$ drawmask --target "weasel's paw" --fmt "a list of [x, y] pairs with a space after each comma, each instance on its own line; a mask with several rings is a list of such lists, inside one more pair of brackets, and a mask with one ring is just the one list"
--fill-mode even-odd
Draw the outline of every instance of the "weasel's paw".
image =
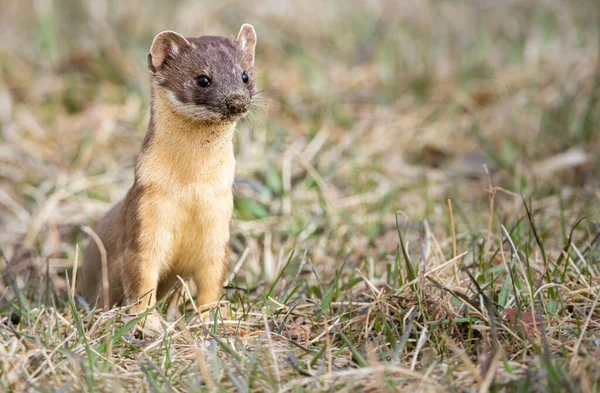
[[156, 312], [152, 312], [138, 322], [138, 330], [143, 334], [144, 338], [151, 339], [155, 338], [159, 336], [164, 332], [162, 320], [160, 316]]
[[197, 307], [199, 311], [199, 319], [203, 322], [205, 323], [210, 322], [214, 320], [214, 317], [218, 310], [218, 303], [216, 302], [212, 302], [214, 303], [202, 304], [198, 305]]

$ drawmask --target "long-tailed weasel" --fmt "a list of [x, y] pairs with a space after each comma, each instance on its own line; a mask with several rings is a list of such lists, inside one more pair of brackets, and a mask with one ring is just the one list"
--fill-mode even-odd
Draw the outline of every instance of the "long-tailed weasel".
[[[235, 165], [232, 139], [236, 122], [248, 112], [255, 91], [254, 66], [256, 35], [252, 26], [244, 23], [236, 39], [217, 36], [186, 38], [172, 31], [161, 32], [155, 37], [148, 55], [148, 66], [152, 81], [151, 115], [148, 130], [136, 162], [134, 183], [124, 198], [109, 211], [95, 229], [101, 241], [100, 247], [93, 241], [87, 246], [83, 266], [83, 293], [88, 303], [108, 307], [121, 303], [139, 301], [133, 308], [134, 313], [140, 313], [153, 306], [175, 283], [178, 276], [191, 277], [197, 286], [197, 303], [200, 307], [218, 302], [227, 269], [231, 218], [233, 207], [232, 187]], [[158, 320], [155, 315], [150, 328], [159, 330]]]

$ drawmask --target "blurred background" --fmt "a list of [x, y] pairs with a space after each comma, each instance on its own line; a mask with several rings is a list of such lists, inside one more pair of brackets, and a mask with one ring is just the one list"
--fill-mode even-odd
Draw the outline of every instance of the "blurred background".
[[10, 266], [22, 286], [36, 275], [49, 274], [59, 291], [64, 287], [64, 272], [72, 266], [76, 244], [88, 242], [80, 227], [93, 224], [125, 194], [133, 179], [133, 166], [148, 124], [149, 88], [146, 54], [155, 34], [168, 28], [187, 36], [237, 34], [241, 23], [253, 23], [258, 35], [256, 70], [259, 89], [265, 89], [257, 99], [258, 108], [239, 124], [236, 140], [237, 159], [236, 202], [232, 262], [248, 252], [241, 283], [250, 284], [272, 279], [291, 251], [306, 252], [325, 277], [330, 277], [349, 251], [348, 268], [371, 264], [382, 271], [397, 249], [395, 211], [411, 223], [425, 220], [447, 247], [449, 225], [447, 199], [452, 199], [459, 241], [469, 242], [481, 235], [490, 236], [490, 195], [494, 194], [493, 220], [512, 222], [523, 213], [521, 196], [534, 200], [542, 234], [548, 237], [547, 249], [561, 246], [568, 227], [583, 215], [591, 217], [581, 229], [584, 234], [597, 233], [600, 201], [599, 6], [594, 0], [364, 1], [136, 1], [67, 0], [1, 1], [0, 6], [0, 191], [0, 270]]

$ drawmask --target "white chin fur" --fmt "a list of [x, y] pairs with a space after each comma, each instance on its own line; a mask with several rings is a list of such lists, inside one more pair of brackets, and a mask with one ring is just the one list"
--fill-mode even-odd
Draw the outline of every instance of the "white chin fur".
[[170, 102], [177, 111], [193, 120], [199, 121], [212, 122], [221, 122], [225, 120], [220, 114], [208, 109], [202, 105], [190, 104], [185, 104], [179, 101], [176, 97], [173, 92], [167, 90], [167, 95]]

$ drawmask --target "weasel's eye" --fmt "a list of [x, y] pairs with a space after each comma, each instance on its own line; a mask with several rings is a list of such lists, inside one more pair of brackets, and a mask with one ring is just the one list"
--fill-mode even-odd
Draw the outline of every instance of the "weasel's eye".
[[249, 77], [247, 73], [245, 72], [243, 72], [242, 76], [242, 80], [244, 83], [248, 83], [249, 81]]
[[211, 81], [210, 80], [207, 76], [202, 75], [198, 77], [197, 78], [197, 83], [199, 86], [204, 88], [207, 87], [211, 85]]

